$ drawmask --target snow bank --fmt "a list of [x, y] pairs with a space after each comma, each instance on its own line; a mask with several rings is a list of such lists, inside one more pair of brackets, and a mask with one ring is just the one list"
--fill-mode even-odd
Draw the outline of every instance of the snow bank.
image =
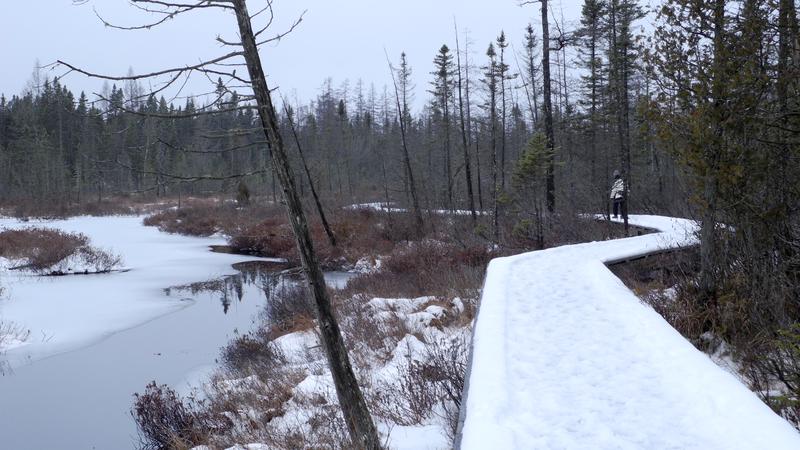
[[694, 222], [654, 216], [630, 216], [630, 224], [657, 229], [659, 233], [616, 240], [566, 246], [494, 260], [489, 265], [473, 336], [472, 352], [460, 440], [461, 449], [567, 448], [800, 449], [800, 434], [765, 405], [740, 382], [691, 345], [658, 314], [646, 306], [605, 267], [604, 263], [656, 251], [696, 244]]

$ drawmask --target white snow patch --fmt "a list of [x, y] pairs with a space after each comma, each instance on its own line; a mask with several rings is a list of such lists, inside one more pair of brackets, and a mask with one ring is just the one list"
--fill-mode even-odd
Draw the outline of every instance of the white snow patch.
[[436, 425], [396, 426], [391, 427], [380, 423], [376, 425], [381, 433], [388, 436], [389, 448], [396, 450], [444, 450], [452, 448], [451, 444], [444, 435], [440, 426]]
[[[344, 209], [355, 210], [369, 209], [380, 212], [401, 213], [408, 212], [408, 209], [395, 207], [393, 203], [386, 204], [385, 202], [374, 202], [370, 203], [362, 203], [345, 206]], [[448, 215], [470, 215], [473, 213], [469, 210], [454, 209], [450, 210], [446, 209], [433, 209], [421, 211], [425, 214]], [[476, 215], [488, 215], [489, 213], [485, 211], [479, 211], [475, 210]]]
[[382, 261], [380, 258], [370, 257], [363, 257], [355, 263], [353, 268], [353, 272], [365, 274], [370, 273], [374, 273], [380, 270], [382, 266]]

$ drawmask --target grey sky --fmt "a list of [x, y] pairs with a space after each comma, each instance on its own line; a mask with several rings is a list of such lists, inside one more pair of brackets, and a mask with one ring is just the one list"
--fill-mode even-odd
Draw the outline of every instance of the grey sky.
[[[394, 62], [402, 51], [406, 51], [413, 69], [418, 98], [425, 98], [432, 58], [443, 42], [454, 48], [453, 17], [457, 19], [461, 30], [468, 29], [472, 43], [473, 59], [482, 64], [486, 47], [503, 29], [514, 46], [521, 49], [524, 26], [531, 21], [538, 27], [539, 5], [519, 6], [517, 0], [406, 0], [400, 1], [370, 0], [275, 0], [277, 16], [274, 31], [282, 30], [303, 11], [308, 10], [302, 25], [278, 45], [263, 48], [262, 57], [272, 85], [279, 86], [284, 94], [298, 97], [303, 101], [315, 97], [325, 77], [332, 77], [337, 86], [345, 79], [349, 79], [352, 87], [360, 77], [367, 88], [372, 81], [379, 90], [389, 79], [384, 53], [385, 47]], [[83, 6], [73, 6], [70, 0], [31, 0], [24, 2], [4, 2], [0, 8], [3, 70], [0, 79], [0, 91], [8, 95], [21, 92], [30, 77], [36, 57], [43, 65], [60, 58], [93, 71], [123, 75], [132, 66], [137, 73], [196, 62], [224, 51], [214, 39], [217, 34], [234, 37], [235, 20], [232, 16], [218, 11], [193, 13], [179, 17], [163, 26], [149, 31], [120, 31], [104, 27], [94, 14], [93, 7], [111, 22], [127, 25], [144, 23], [153, 18], [130, 7], [125, 0], [93, 0]], [[573, 24], [578, 20], [581, 0], [554, 0], [552, 4], [553, 14], [560, 17], [562, 8], [566, 21]], [[71, 73], [64, 81], [73, 91], [99, 92], [102, 82]], [[198, 77], [187, 89], [196, 94], [210, 90], [208, 82]], [[257, 10], [264, 0], [249, 0], [251, 12]]]

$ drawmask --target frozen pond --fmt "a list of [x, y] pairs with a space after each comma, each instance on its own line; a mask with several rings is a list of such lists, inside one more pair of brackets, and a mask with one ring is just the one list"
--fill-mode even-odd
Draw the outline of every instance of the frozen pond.
[[[208, 245], [221, 243], [219, 239], [190, 238], [165, 234], [141, 225], [141, 218], [83, 218], [40, 224], [85, 233], [100, 247], [111, 248], [122, 255], [130, 272], [101, 275], [57, 277], [25, 277], [3, 272], [2, 284], [8, 291], [0, 304], [0, 315], [31, 330], [30, 344], [9, 351], [3, 356], [13, 368], [0, 379], [0, 447], [12, 449], [124, 449], [136, 447], [138, 440], [134, 423], [129, 412], [135, 392], [141, 392], [150, 380], [170, 385], [181, 391], [214, 368], [220, 350], [237, 332], [247, 332], [270, 293], [264, 287], [283, 281], [265, 274], [255, 275], [250, 272], [234, 277], [225, 277], [238, 273], [231, 265], [254, 258], [209, 252]], [[165, 292], [165, 288], [210, 280], [205, 290], [175, 289]], [[340, 285], [348, 274], [328, 274], [330, 283]], [[16, 222], [4, 221], [3, 226], [20, 226]]]

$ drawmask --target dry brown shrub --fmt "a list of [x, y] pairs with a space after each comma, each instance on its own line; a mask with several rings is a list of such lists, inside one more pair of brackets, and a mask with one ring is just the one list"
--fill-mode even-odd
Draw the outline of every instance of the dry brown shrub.
[[413, 425], [422, 423], [433, 416], [438, 416], [445, 421], [449, 438], [454, 441], [456, 432], [466, 373], [468, 353], [468, 342], [465, 336], [457, 336], [451, 339], [443, 339], [428, 344], [420, 360], [413, 360], [404, 369], [397, 380], [375, 391], [369, 401], [376, 414], [400, 425]]
[[298, 286], [284, 289], [275, 293], [265, 307], [264, 318], [267, 339], [272, 340], [284, 335], [296, 332], [305, 331], [314, 327], [316, 315], [312, 301], [306, 288]]
[[7, 258], [26, 261], [27, 265], [34, 270], [43, 270], [56, 264], [74, 253], [80, 248], [88, 244], [88, 237], [82, 234], [65, 232], [53, 229], [36, 227], [32, 227], [16, 230], [5, 230], [0, 233], [0, 255]]
[[248, 333], [237, 337], [221, 349], [221, 365], [230, 373], [240, 376], [246, 376], [254, 373], [267, 375], [287, 363], [286, 357], [280, 349], [271, 342], [263, 329], [259, 330], [253, 333]]
[[108, 272], [122, 264], [122, 258], [118, 255], [113, 254], [90, 246], [85, 246], [78, 249], [77, 253], [84, 263], [92, 267], [95, 272]]
[[286, 221], [281, 218], [275, 217], [242, 228], [230, 237], [228, 241], [232, 250], [237, 253], [257, 255], [272, 257], [281, 257], [296, 263], [300, 260], [296, 250], [296, 240]]
[[121, 257], [90, 246], [88, 237], [79, 233], [70, 233], [55, 229], [36, 227], [30, 227], [16, 230], [5, 230], [0, 233], [0, 255], [9, 259], [20, 261], [20, 268], [29, 269], [37, 273], [46, 274], [52, 272], [52, 268], [70, 256], [75, 256], [85, 264], [91, 266], [95, 272], [106, 272], [121, 264]]
[[95, 216], [124, 215], [136, 214], [143, 209], [136, 199], [130, 197], [120, 196], [108, 199], [76, 202], [58, 199], [45, 200], [20, 198], [3, 204], [0, 208], [2, 214], [24, 219], [36, 218], [49, 219], [61, 219], [70, 217], [86, 215]]
[[[254, 372], [252, 376], [236, 379], [233, 384], [228, 380], [218, 378], [213, 380], [207, 392], [208, 398], [205, 408], [213, 415], [236, 416], [236, 423], [245, 424], [246, 430], [250, 432], [267, 429], [274, 418], [282, 416], [286, 413], [286, 404], [294, 395], [293, 390], [296, 385], [305, 378], [305, 373], [291, 367], [277, 365], [277, 360], [266, 373]], [[217, 439], [228, 433], [228, 439], [233, 438], [231, 443], [242, 442], [229, 434], [235, 430], [221, 430]]]
[[[351, 267], [360, 259], [367, 256], [389, 252], [395, 245], [383, 237], [382, 232], [386, 227], [387, 217], [368, 211], [336, 211], [329, 216], [330, 225], [337, 240], [336, 247], [331, 245], [323, 227], [319, 221], [312, 218], [309, 227], [321, 265], [326, 269], [334, 270]], [[235, 252], [263, 256], [284, 258], [295, 264], [299, 264], [296, 239], [284, 215], [276, 215], [263, 221], [239, 228], [229, 239], [229, 244]]]
[[344, 292], [349, 295], [364, 294], [375, 297], [394, 298], [411, 298], [432, 295], [444, 297], [475, 297], [481, 285], [486, 264], [495, 254], [483, 245], [466, 248], [453, 244], [449, 244], [436, 241], [411, 242], [405, 246], [396, 248], [394, 252], [386, 257], [381, 270], [375, 273], [359, 275], [350, 280]]
[[337, 311], [339, 316], [343, 318], [340, 322], [351, 357], [359, 367], [368, 367], [375, 359], [385, 362], [391, 358], [391, 354], [400, 340], [410, 332], [403, 320], [395, 311], [383, 311], [378, 316], [375, 311], [366, 304], [371, 298], [362, 294], [351, 297], [337, 297]]
[[[577, 212], [559, 214], [542, 217], [542, 238], [543, 242], [539, 243], [536, 228], [537, 222], [533, 219], [522, 214], [508, 213], [502, 217], [500, 238], [502, 246], [513, 250], [515, 253], [572, 244], [621, 238], [626, 237], [623, 224], [581, 215]], [[628, 236], [635, 236], [650, 233], [654, 230], [630, 225]]]
[[206, 442], [211, 433], [223, 433], [234, 425], [226, 416], [214, 413], [192, 398], [182, 399], [170, 388], [166, 385], [159, 385], [152, 381], [142, 394], [134, 394], [135, 401], [131, 412], [136, 422], [140, 435], [141, 447], [147, 449], [188, 449]]
[[194, 207], [190, 208], [170, 209], [149, 216], [144, 219], [145, 226], [155, 226], [161, 231], [172, 233], [196, 236], [209, 236], [221, 230], [222, 226], [219, 219], [213, 214], [216, 208], [209, 208]]
[[159, 230], [170, 233], [197, 236], [209, 236], [218, 232], [231, 236], [235, 235], [244, 229], [268, 218], [279, 216], [281, 210], [273, 206], [255, 206], [241, 207], [234, 203], [221, 201], [217, 199], [192, 199], [179, 208], [173, 208], [154, 213], [144, 219], [144, 224], [148, 226], [156, 226]]

